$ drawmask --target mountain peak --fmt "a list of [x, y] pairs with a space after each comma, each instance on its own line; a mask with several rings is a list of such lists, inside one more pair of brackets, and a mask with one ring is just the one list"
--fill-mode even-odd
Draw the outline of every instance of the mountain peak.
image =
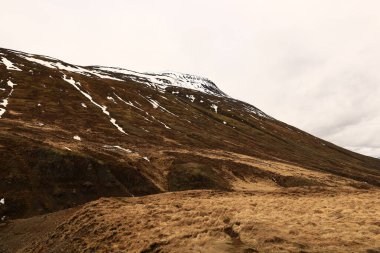
[[218, 96], [228, 96], [218, 88], [215, 83], [207, 78], [195, 75], [176, 72], [172, 71], [158, 72], [157, 73], [151, 72], [141, 72], [133, 71], [121, 68], [100, 66], [94, 66], [92, 67], [98, 71], [102, 71], [104, 72], [132, 77], [135, 81], [148, 84], [153, 84], [158, 86], [161, 88], [165, 88], [169, 86], [175, 86], [194, 90], [202, 92], [208, 94]]

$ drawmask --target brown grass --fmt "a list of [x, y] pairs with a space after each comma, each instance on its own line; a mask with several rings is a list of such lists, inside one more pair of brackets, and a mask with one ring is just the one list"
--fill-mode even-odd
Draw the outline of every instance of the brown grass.
[[376, 190], [367, 191], [349, 190], [334, 191], [311, 188], [295, 188], [269, 192], [265, 191], [235, 192], [201, 191], [192, 191], [160, 194], [137, 198], [103, 198], [85, 205], [70, 217], [63, 215], [63, 223], [47, 236], [40, 238], [36, 244], [27, 244], [25, 249], [18, 252], [370, 252], [380, 249], [380, 191]]

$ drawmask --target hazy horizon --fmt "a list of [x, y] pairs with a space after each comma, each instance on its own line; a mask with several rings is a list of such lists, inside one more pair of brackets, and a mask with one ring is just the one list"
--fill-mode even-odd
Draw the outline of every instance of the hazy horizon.
[[138, 71], [176, 71], [204, 76], [215, 82], [219, 88], [231, 96], [250, 103], [276, 118], [333, 143], [366, 155], [380, 157], [380, 137], [377, 133], [380, 128], [380, 73], [376, 70], [380, 63], [379, 35], [380, 19], [378, 12], [380, 2], [370, 0], [364, 1], [303, 1], [299, 0], [281, 1], [176, 1], [172, 0], [158, 1], [149, 0], [139, 1], [92, 1], [88, 3], [69, 0], [64, 2], [43, 0], [31, 1], [16, 1], [2, 3], [2, 13], [0, 17], [1, 47], [49, 56], [80, 65], [100, 65], [120, 67]]

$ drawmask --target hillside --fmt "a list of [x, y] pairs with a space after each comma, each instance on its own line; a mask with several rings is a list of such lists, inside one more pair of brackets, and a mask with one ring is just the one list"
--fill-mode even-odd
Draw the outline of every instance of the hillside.
[[[173, 73], [140, 73], [116, 68], [76, 66], [48, 57], [1, 49], [0, 79], [2, 106], [0, 130], [0, 160], [2, 165], [0, 189], [6, 201], [6, 207], [2, 214], [11, 217], [25, 217], [73, 206], [103, 196], [129, 196], [190, 189], [220, 189], [231, 190], [242, 184], [253, 187], [263, 181], [280, 187], [303, 185], [329, 185], [328, 177], [353, 180], [350, 184], [380, 186], [380, 161], [351, 152], [324, 141], [274, 119], [253, 106], [226, 96], [214, 83], [204, 78]], [[305, 176], [295, 167], [300, 167], [314, 176]], [[268, 168], [267, 163], [276, 163]]]
[[[52, 216], [35, 216], [70, 208], [87, 211], [92, 207], [120, 201], [141, 201], [142, 209], [149, 208], [147, 202], [155, 203], [156, 198], [166, 201], [166, 197], [182, 203], [181, 197], [195, 190], [212, 190], [198, 192], [200, 202], [209, 200], [212, 205], [204, 208], [213, 214], [215, 205], [237, 205], [248, 202], [249, 191], [255, 196], [255, 201], [261, 202], [264, 195], [279, 201], [273, 208], [278, 211], [280, 202], [285, 208], [291, 208], [291, 204], [286, 204], [286, 196], [307, 196], [305, 203], [297, 203], [297, 197], [290, 200], [296, 207], [308, 204], [317, 205], [313, 193], [320, 197], [325, 194], [342, 198], [353, 195], [354, 202], [362, 197], [371, 209], [379, 205], [370, 199], [377, 198], [380, 184], [380, 160], [352, 152], [325, 141], [275, 119], [254, 106], [230, 97], [222, 91], [209, 79], [192, 75], [173, 72], [151, 73], [141, 73], [119, 68], [99, 66], [78, 66], [49, 57], [0, 48], [0, 198], [4, 203], [0, 205], [0, 216], [3, 222], [11, 222], [0, 231], [0, 239], [6, 240], [0, 246], [0, 252], [11, 252], [11, 240], [7, 235], [20, 224], [36, 223], [42, 217], [60, 217], [60, 222], [55, 221], [44, 228], [51, 238], [29, 247], [37, 252], [38, 246], [47, 249], [75, 239], [69, 236], [92, 237], [93, 230], [80, 235], [72, 233], [66, 235], [66, 242], [60, 237], [62, 227], [55, 231], [55, 224], [63, 222], [63, 228], [74, 229], [68, 216], [59, 216], [70, 211], [62, 211]], [[275, 232], [268, 232], [274, 241], [271, 246], [259, 245], [249, 239], [238, 240], [233, 231], [219, 232], [225, 228], [219, 223], [206, 232], [208, 236], [213, 235], [212, 228], [217, 232], [213, 240], [222, 240], [219, 252], [232, 252], [225, 240], [226, 236], [238, 245], [232, 246], [236, 252], [257, 252], [253, 249], [269, 250], [276, 242]], [[180, 245], [175, 236], [174, 245], [166, 235], [162, 239], [172, 246], [154, 245], [143, 252], [162, 252], [171, 251]], [[378, 225], [375, 220], [376, 211], [371, 213], [369, 224], [371, 231], [378, 236]], [[354, 215], [350, 210], [342, 221], [342, 230]], [[363, 242], [358, 249], [370, 248], [373, 237]], [[290, 238], [284, 235], [280, 242], [302, 240], [297, 236]], [[140, 244], [128, 250], [139, 252], [147, 245]], [[78, 223], [74, 226], [97, 226], [100, 224]], [[262, 229], [269, 224], [266, 217], [260, 225]], [[191, 233], [183, 233], [184, 238], [195, 238]], [[147, 236], [160, 237], [148, 229]], [[141, 213], [125, 209], [135, 217]], [[286, 249], [292, 251], [294, 244], [290, 243]], [[334, 203], [334, 198], [327, 200], [326, 205]], [[75, 250], [65, 245], [67, 253]], [[132, 198], [151, 194], [160, 194], [139, 198]], [[323, 245], [310, 243], [311, 248]], [[361, 236], [359, 231], [355, 238], [360, 241]], [[9, 220], [32, 217], [28, 220]], [[365, 214], [365, 209], [361, 206], [359, 211]], [[344, 210], [332, 208], [331, 212]], [[104, 220], [106, 225], [114, 220]], [[126, 239], [118, 235], [117, 240]], [[97, 201], [78, 207], [93, 200]], [[337, 246], [331, 246], [333, 253]], [[100, 209], [92, 212], [104, 212]]]

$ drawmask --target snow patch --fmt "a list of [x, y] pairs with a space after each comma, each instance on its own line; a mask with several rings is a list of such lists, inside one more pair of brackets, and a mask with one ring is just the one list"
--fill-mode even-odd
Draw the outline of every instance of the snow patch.
[[107, 99], [113, 102], [114, 103], [116, 103], [115, 99], [113, 97], [107, 96]]
[[1, 103], [0, 101], [0, 106], [6, 107], [8, 104], [8, 99], [6, 98], [7, 99], [3, 99]]
[[2, 115], [6, 112], [6, 108], [9, 103], [8, 100], [11, 95], [12, 95], [14, 89], [14, 85], [15, 86], [17, 85], [12, 82], [13, 81], [8, 80], [7, 83], [8, 86], [11, 87], [11, 91], [9, 92], [7, 97], [0, 102], [0, 106], [4, 107], [2, 108], [0, 108], [0, 118], [2, 118]]
[[2, 63], [5, 65], [8, 70], [21, 71], [23, 71], [17, 67], [10, 61], [4, 57], [0, 58], [2, 59]]
[[111, 118], [110, 121], [119, 131], [125, 134], [126, 134], [124, 130], [117, 124], [115, 119], [113, 118]]
[[215, 113], [219, 112], [218, 111], [218, 106], [214, 104], [212, 104], [211, 107], [212, 108], [215, 110]]
[[194, 102], [196, 98], [194, 97], [196, 96], [191, 95], [187, 95], [185, 96], [191, 100], [191, 102]]
[[10, 81], [7, 81], [7, 85], [13, 89], [16, 84], [15, 85], [12, 81], [8, 80]]
[[128, 153], [132, 153], [132, 152], [130, 149], [126, 149], [118, 145], [103, 145], [104, 148], [109, 149], [113, 149], [115, 148], [123, 151]]
[[72, 138], [78, 141], [81, 141], [81, 138], [77, 135], [76, 135]]
[[2, 118], [2, 115], [7, 111], [5, 109], [1, 108], [0, 109], [0, 118]]
[[154, 109], [157, 109], [159, 106], [158, 102], [152, 99], [147, 99], [152, 105]]

